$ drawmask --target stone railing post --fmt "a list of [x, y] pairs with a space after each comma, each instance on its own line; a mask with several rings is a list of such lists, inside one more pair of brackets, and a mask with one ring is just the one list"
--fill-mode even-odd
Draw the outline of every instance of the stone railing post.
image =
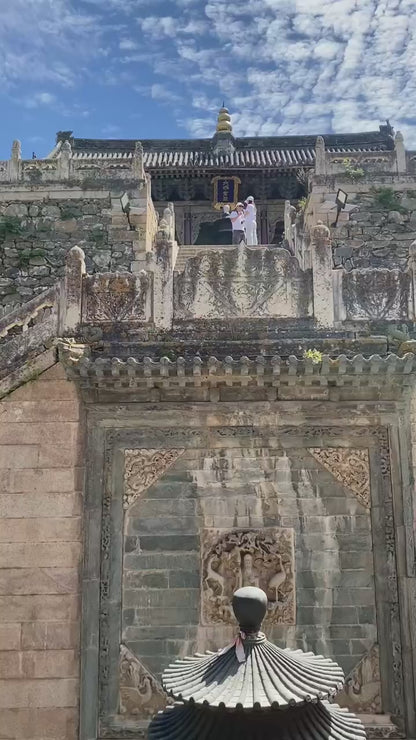
[[159, 223], [159, 227], [156, 237], [155, 244], [148, 265], [153, 272], [153, 317], [155, 326], [167, 329], [171, 327], [173, 318], [173, 284], [176, 243], [171, 238], [170, 224], [163, 217]]
[[12, 145], [11, 158], [9, 161], [9, 178], [10, 182], [17, 182], [20, 180], [21, 172], [21, 143], [19, 140], [15, 140]]
[[316, 157], [315, 164], [315, 175], [327, 175], [327, 170], [326, 151], [324, 138], [322, 136], [318, 136], [316, 141], [315, 150]]
[[143, 151], [143, 147], [140, 141], [136, 141], [132, 159], [132, 163], [133, 177], [139, 180], [145, 180], [145, 175], [143, 158], [144, 154]]
[[333, 269], [332, 260], [332, 255], [330, 233], [329, 228], [324, 225], [322, 221], [318, 221], [315, 227], [312, 228], [312, 241], [311, 245], [313, 280], [313, 294], [314, 316], [317, 323], [322, 326], [334, 326], [334, 304], [332, 270]]
[[290, 204], [290, 200], [286, 200], [284, 207], [284, 231], [285, 239], [289, 246], [290, 250], [293, 255], [294, 252], [295, 244], [294, 225], [296, 217], [296, 208]]
[[62, 145], [58, 159], [58, 173], [59, 179], [67, 180], [70, 176], [70, 170], [72, 155], [72, 150], [71, 145], [69, 141], [64, 141]]
[[75, 246], [66, 254], [66, 259], [65, 276], [62, 284], [60, 306], [60, 336], [71, 336], [76, 334], [81, 323], [82, 315], [82, 290], [83, 276], [86, 272], [85, 263], [85, 256], [83, 250]]
[[412, 242], [409, 248], [409, 257], [408, 264], [407, 268], [410, 274], [412, 288], [411, 293], [411, 297], [409, 301], [409, 318], [414, 321], [416, 320], [416, 240]]
[[407, 170], [406, 161], [406, 154], [404, 142], [404, 138], [401, 132], [399, 130], [396, 134], [394, 143], [396, 159], [397, 174], [405, 174]]

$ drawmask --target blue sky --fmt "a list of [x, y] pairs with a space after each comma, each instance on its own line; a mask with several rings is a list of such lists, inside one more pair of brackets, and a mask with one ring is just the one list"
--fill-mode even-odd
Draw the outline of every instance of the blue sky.
[[387, 118], [404, 134], [407, 148], [416, 148], [416, 0], [235, 0], [229, 4], [221, 0], [0, 0], [0, 91], [1, 119], [0, 158], [8, 158], [13, 138], [22, 140], [23, 156], [43, 156], [52, 148], [57, 130], [73, 130], [76, 136], [107, 138], [168, 138], [213, 135], [218, 108], [224, 99], [233, 116], [234, 132], [241, 136], [360, 131], [373, 130]]

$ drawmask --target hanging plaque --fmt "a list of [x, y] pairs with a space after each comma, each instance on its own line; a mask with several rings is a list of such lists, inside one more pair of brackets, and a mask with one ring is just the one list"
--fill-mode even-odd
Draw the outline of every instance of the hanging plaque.
[[227, 177], [218, 176], [214, 178], [212, 182], [214, 188], [213, 203], [215, 209], [220, 210], [223, 205], [230, 205], [232, 208], [238, 201], [238, 189], [241, 181], [237, 176]]

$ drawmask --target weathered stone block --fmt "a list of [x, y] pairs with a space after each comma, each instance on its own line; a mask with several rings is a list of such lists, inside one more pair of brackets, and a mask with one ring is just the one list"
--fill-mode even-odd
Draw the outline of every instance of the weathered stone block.
[[60, 232], [66, 234], [71, 234], [75, 232], [78, 227], [78, 222], [74, 219], [67, 219], [63, 220], [58, 220], [54, 221], [54, 225], [57, 232]]
[[13, 518], [5, 520], [0, 520], [0, 542], [15, 542], [19, 543], [42, 542], [78, 542], [81, 538], [81, 518], [68, 516], [63, 518], [54, 518], [53, 514], [48, 518]]
[[162, 571], [156, 572], [126, 572], [124, 581], [126, 590], [135, 589], [159, 588], [163, 589], [167, 588], [169, 584], [168, 573]]
[[[78, 593], [79, 589], [79, 579], [78, 570], [74, 568], [56, 568], [52, 567], [44, 568], [21, 568], [17, 567], [9, 568], [5, 567], [0, 570], [0, 594], [35, 594]], [[49, 564], [53, 565], [53, 561]]]
[[[162, 517], [146, 518], [136, 518], [131, 522], [132, 530], [141, 535], [154, 534], [160, 534], [164, 532], [176, 533], [178, 532], [186, 534], [196, 530], [196, 522], [194, 517], [179, 516], [175, 517]], [[143, 539], [140, 536], [140, 541]]]
[[0, 543], [0, 560], [3, 568], [15, 568], [46, 567], [50, 566], [61, 567], [70, 567], [78, 564], [80, 553], [80, 543], [76, 542], [62, 542], [32, 543]]
[[182, 550], [186, 551], [199, 549], [199, 537], [192, 535], [185, 535], [144, 535], [140, 536], [140, 546], [143, 551], [163, 551], [161, 552]]
[[78, 679], [58, 679], [47, 680], [9, 679], [0, 681], [0, 709], [10, 708], [71, 707], [76, 707], [78, 703]]
[[167, 499], [171, 498], [176, 499], [176, 497], [185, 498], [197, 498], [197, 488], [196, 484], [185, 482], [181, 483], [173, 481], [168, 483], [165, 479], [150, 487], [146, 492], [146, 498], [163, 499]]
[[372, 588], [345, 588], [335, 589], [334, 594], [334, 603], [338, 605], [374, 606], [375, 600], [374, 587]]
[[15, 622], [19, 621], [26, 622], [36, 620], [52, 620], [56, 621], [61, 620], [75, 621], [79, 615], [79, 600], [76, 595], [68, 594], [62, 594], [58, 595], [24, 595], [0, 596], [0, 622]]
[[34, 622], [30, 622], [23, 623], [21, 628], [22, 632], [21, 641], [23, 650], [69, 650], [78, 648], [80, 637], [80, 625], [78, 621], [68, 622], [52, 621], [44, 622], [40, 621]]
[[47, 650], [45, 651], [28, 651], [21, 653], [21, 675], [28, 678], [65, 678], [76, 677], [78, 674], [78, 663], [76, 654], [74, 650]]
[[23, 203], [13, 203], [6, 207], [4, 212], [6, 216], [21, 218], [27, 217], [28, 213], [28, 206]]
[[4, 652], [0, 651], [0, 679], [9, 679], [22, 677], [23, 673], [22, 673], [20, 653], [16, 652], [8, 651]]
[[21, 643], [21, 623], [7, 623], [5, 624], [0, 624], [0, 651], [15, 651], [20, 649]]
[[[36, 445], [9, 445], [0, 447], [0, 468], [8, 468], [13, 467], [14, 469], [25, 468], [33, 468], [38, 464], [39, 450]], [[5, 409], [3, 405], [2, 410]]]
[[34, 707], [30, 709], [2, 709], [2, 732], [5, 738], [12, 738], [16, 740], [72, 740], [77, 736], [78, 718], [78, 710], [61, 708], [43, 709]]
[[77, 422], [54, 422], [44, 423], [36, 422], [21, 423], [17, 422], [4, 425], [0, 423], [0, 445], [27, 444], [38, 444], [41, 440], [43, 444], [63, 445], [72, 444], [76, 441], [79, 430], [79, 426]]
[[39, 448], [39, 452], [38, 467], [43, 468], [62, 468], [71, 467], [75, 465], [81, 465], [84, 463], [85, 447], [84, 449], [79, 445], [70, 446], [66, 447], [49, 445], [45, 446], [41, 445]]
[[124, 559], [124, 566], [127, 571], [142, 570], [170, 570], [168, 569], [191, 571], [198, 567], [199, 559], [199, 553], [177, 552], [149, 552], [137, 554], [137, 553], [126, 555]]
[[15, 493], [9, 494], [0, 494], [0, 517], [7, 519], [24, 518], [55, 517], [78, 516], [81, 511], [81, 497], [79, 493], [72, 493], [64, 494], [59, 493], [21, 493], [17, 497]]
[[198, 572], [181, 571], [177, 571], [171, 570], [168, 575], [169, 581], [169, 588], [175, 589], [180, 588], [187, 588], [194, 589], [199, 588], [200, 582], [200, 576]]
[[186, 603], [186, 608], [189, 609], [198, 605], [199, 597], [199, 589], [171, 589], [159, 590], [158, 588], [152, 589], [142, 589], [130, 590], [126, 588], [123, 594], [123, 604], [126, 608], [147, 609], [151, 609], [174, 608]]
[[57, 492], [63, 493], [81, 489], [82, 483], [78, 478], [77, 471], [72, 468], [60, 469], [61, 468], [45, 469], [35, 469], [14, 470], [11, 479], [9, 491], [13, 493], [31, 491], [35, 493]]
[[67, 422], [77, 421], [79, 417], [78, 402], [71, 400], [51, 400], [43, 399], [23, 401], [10, 401], [2, 406], [1, 422], [6, 424], [24, 421], [25, 422], [37, 422], [41, 421], [48, 422], [59, 421], [63, 419]]
[[197, 607], [191, 608], [186, 604], [181, 606], [166, 608], [161, 608], [141, 609], [136, 611], [137, 626], [155, 625], [164, 626], [168, 626], [172, 624], [181, 625], [198, 624], [198, 611]]
[[374, 606], [361, 606], [357, 608], [358, 622], [362, 624], [375, 624], [376, 619], [375, 608]]

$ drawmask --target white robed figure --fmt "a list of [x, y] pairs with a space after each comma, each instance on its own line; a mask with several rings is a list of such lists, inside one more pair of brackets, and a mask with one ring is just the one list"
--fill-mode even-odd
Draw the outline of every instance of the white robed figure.
[[257, 210], [255, 205], [253, 196], [249, 196], [246, 200], [247, 205], [245, 211], [245, 225], [246, 241], [247, 245], [258, 245], [257, 232]]

